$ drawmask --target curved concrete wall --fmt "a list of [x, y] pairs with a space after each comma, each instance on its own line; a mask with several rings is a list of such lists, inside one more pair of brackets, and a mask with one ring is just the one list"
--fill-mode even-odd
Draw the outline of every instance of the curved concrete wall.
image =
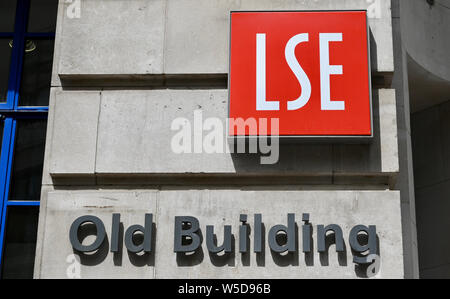
[[430, 4], [427, 0], [402, 0], [400, 4], [402, 39], [405, 48], [408, 54], [408, 69], [410, 85], [410, 95], [411, 111], [416, 112], [441, 103], [450, 100], [450, 38], [450, 0], [434, 0], [434, 4]]
[[426, 70], [432, 73], [436, 76], [450, 82], [450, 39], [448, 38], [450, 35], [450, 0], [435, 0], [433, 5], [428, 4], [427, 0], [404, 0], [400, 2], [401, 6], [401, 11], [402, 39], [407, 51], [411, 57], [413, 59]]
[[420, 278], [450, 278], [450, 258], [449, 254], [450, 238], [439, 234], [439, 227], [449, 227], [448, 215], [450, 211], [450, 202], [448, 198], [450, 187], [450, 162], [448, 154], [450, 143], [449, 124], [448, 119], [450, 112], [450, 0], [435, 0], [433, 5], [428, 4], [434, 1], [418, 0], [401, 0], [401, 27], [403, 44], [407, 53], [408, 76], [411, 111], [411, 134], [413, 154], [416, 215]]

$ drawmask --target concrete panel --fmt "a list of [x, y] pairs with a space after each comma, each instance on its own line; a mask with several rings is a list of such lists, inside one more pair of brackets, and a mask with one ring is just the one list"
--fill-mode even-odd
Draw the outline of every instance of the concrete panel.
[[373, 115], [374, 137], [370, 144], [356, 145], [334, 145], [334, 172], [343, 173], [347, 172], [352, 173], [395, 173], [399, 171], [397, 132], [396, 103], [395, 90], [385, 89], [382, 89], [373, 91]]
[[[75, 278], [71, 275], [79, 273], [81, 278], [154, 278], [154, 255], [142, 256], [128, 253], [124, 245], [119, 254], [110, 253], [108, 248], [111, 240], [111, 229], [112, 213], [121, 213], [121, 219], [125, 231], [131, 225], [143, 225], [145, 213], [156, 213], [156, 193], [152, 191], [131, 191], [106, 191], [102, 192], [90, 191], [50, 191], [44, 200], [46, 204], [42, 206], [41, 214], [47, 215], [40, 218], [40, 242], [42, 258], [36, 260], [40, 263], [34, 277], [43, 278]], [[108, 239], [100, 249], [92, 254], [81, 254], [73, 251], [69, 238], [70, 226], [74, 220], [83, 215], [93, 215], [98, 217], [103, 221]], [[84, 245], [90, 244], [95, 240], [95, 235], [86, 237], [83, 241]], [[78, 262], [75, 262], [74, 255]]]
[[[450, 62], [448, 58], [448, 53], [450, 50], [450, 41], [448, 37], [450, 34], [450, 10], [448, 9], [449, 1], [445, 0], [443, 1], [435, 1], [434, 5], [430, 5], [428, 1], [400, 1], [400, 6], [402, 29], [402, 36], [403, 42], [408, 53], [413, 59], [427, 71], [448, 82], [450, 81]], [[428, 54], [433, 52], [433, 55]]]
[[416, 112], [425, 109], [449, 100], [450, 88], [450, 61], [447, 54], [450, 50], [450, 41], [448, 37], [450, 34], [450, 10], [448, 9], [450, 1], [447, 0], [443, 1], [400, 1], [402, 40], [408, 55], [408, 77], [410, 84], [410, 93], [411, 111]]
[[414, 163], [415, 185], [418, 188], [431, 185], [443, 180], [445, 177], [445, 166], [444, 153], [442, 152], [442, 148], [443, 139], [441, 138], [440, 127], [440, 119], [439, 110], [436, 106], [418, 113], [413, 114], [411, 119], [412, 131], [412, 143], [414, 151]]
[[195, 1], [189, 0], [168, 0], [167, 8], [166, 41], [164, 53], [165, 57], [164, 71], [168, 74], [228, 73], [229, 12], [233, 10], [337, 10], [368, 9], [370, 18], [369, 22], [373, 39], [371, 43], [372, 65], [372, 70], [376, 72], [393, 72], [393, 56], [390, 0], [373, 1], [357, 0], [327, 0], [323, 1], [309, 0], [305, 1], [291, 0], [202, 0]]
[[98, 158], [95, 172], [102, 173], [159, 173], [196, 172], [233, 172], [233, 164], [231, 156], [226, 154], [216, 154], [206, 155], [190, 153], [186, 154], [175, 154], [171, 149], [171, 138], [177, 131], [171, 131], [172, 121], [179, 117], [184, 117], [190, 121], [193, 129], [194, 123], [194, 110], [202, 109], [204, 119], [215, 116], [223, 119], [226, 114], [227, 91], [192, 91], [188, 90], [178, 91], [156, 91], [107, 91], [103, 93], [99, 123], [99, 129]]
[[289, 174], [319, 176], [330, 175], [334, 173], [385, 174], [389, 175], [398, 171], [398, 157], [396, 129], [395, 106], [395, 97], [393, 91], [383, 90], [376, 92], [375, 115], [376, 135], [372, 143], [363, 145], [297, 144], [280, 144], [279, 163], [272, 165], [260, 165], [260, 154], [206, 153], [203, 147], [202, 153], [194, 153], [193, 140], [190, 148], [192, 153], [175, 154], [172, 150], [171, 143], [174, 136], [180, 130], [171, 130], [171, 123], [177, 118], [184, 118], [191, 123], [191, 129], [194, 130], [194, 110], [201, 111], [204, 120], [210, 117], [216, 117], [221, 120], [224, 127], [227, 114], [227, 90], [155, 90], [151, 91], [105, 91], [102, 95], [97, 154], [96, 174], [150, 174], [155, 173], [174, 174], [193, 173], [242, 174]]
[[49, 191], [53, 191], [53, 186], [43, 185], [41, 189], [41, 197], [39, 209], [39, 215], [38, 226], [36, 247], [35, 254], [35, 260], [34, 267], [33, 278], [39, 278], [41, 272], [42, 258], [43, 252], [44, 250], [43, 245], [44, 235], [45, 237], [44, 224], [47, 216], [46, 207], [47, 202], [46, 198]]
[[448, 237], [447, 229], [450, 225], [450, 220], [448, 216], [450, 213], [450, 202], [447, 195], [450, 194], [450, 182], [446, 181], [424, 188], [416, 188], [417, 228], [419, 252], [419, 258], [421, 275], [424, 269], [429, 269], [446, 264], [450, 264], [450, 258], [448, 253], [450, 252], [450, 240]]
[[159, 73], [163, 73], [163, 53], [165, 4], [165, 0], [126, 0], [108, 1], [86, 0], [81, 2], [80, 17], [69, 17], [65, 12], [72, 3], [64, 1], [64, 12], [60, 15], [62, 30], [58, 39], [60, 49], [56, 50], [59, 67], [58, 71], [60, 76], [87, 75], [141, 75]]
[[419, 267], [417, 245], [417, 239], [415, 219], [414, 184], [414, 179], [412, 159], [410, 117], [410, 108], [408, 74], [408, 66], [406, 60], [407, 55], [403, 46], [401, 32], [400, 20], [399, 16], [400, 12], [400, 0], [391, 0], [393, 20], [392, 18], [393, 33], [394, 57], [394, 66], [395, 70], [392, 82], [392, 86], [396, 91], [398, 145], [399, 157], [399, 169], [400, 169], [395, 188], [401, 192], [403, 233], [405, 278], [419, 278]]
[[[161, 191], [158, 207], [158, 229], [160, 233], [157, 238], [156, 278], [324, 278], [356, 278], [362, 275], [353, 263], [348, 240], [349, 229], [358, 224], [376, 224], [380, 243], [381, 263], [380, 278], [403, 278], [402, 245], [400, 214], [400, 198], [398, 192], [310, 191], [259, 191], [205, 190], [203, 191]], [[302, 245], [301, 222], [302, 213], [309, 213], [316, 233], [316, 225], [336, 223], [342, 227], [346, 244], [346, 253], [339, 257], [335, 251], [335, 247], [331, 244], [328, 254], [317, 254], [317, 243], [314, 242], [315, 254], [307, 257], [301, 252], [286, 256], [281, 256], [271, 252], [266, 242], [264, 253], [258, 256], [253, 252], [247, 256], [242, 256], [237, 250], [226, 257], [210, 255], [204, 243], [201, 251], [190, 257], [177, 256], [172, 250], [174, 229], [173, 221], [175, 216], [194, 216], [199, 219], [203, 237], [205, 239], [206, 225], [214, 225], [219, 245], [223, 240], [223, 225], [231, 225], [233, 234], [235, 234], [235, 246], [239, 245], [239, 214], [249, 214], [248, 222], [253, 231], [253, 213], [261, 213], [266, 235], [272, 226], [278, 224], [286, 224], [287, 213], [296, 213], [296, 220], [299, 227], [299, 244]], [[253, 235], [250, 233], [251, 248], [253, 248]], [[315, 232], [313, 235], [316, 242]]]
[[64, 6], [65, 0], [58, 0], [59, 5], [58, 3], [57, 21], [55, 33], [55, 45], [53, 59], [53, 63], [51, 83], [51, 87], [57, 87], [61, 86], [61, 82], [59, 76], [58, 77], [59, 71], [58, 73], [59, 66], [61, 46], [63, 27], [63, 20], [66, 13], [66, 7]]
[[49, 165], [51, 174], [91, 174], [94, 172], [97, 137], [97, 127], [100, 104], [100, 92], [69, 92], [57, 90], [52, 101], [54, 104], [52, 115], [53, 121], [50, 125], [53, 132], [50, 148]]
[[46, 140], [45, 145], [46, 143], [44, 157], [43, 172], [42, 185], [48, 185], [52, 184], [52, 180], [50, 174], [50, 163], [53, 133], [54, 127], [54, 119], [56, 99], [56, 95], [57, 91], [60, 91], [60, 88], [51, 88], [50, 92], [49, 105], [49, 109], [47, 123]]
[[[102, 102], [99, 130], [99, 138], [96, 173], [238, 173], [267, 173], [275, 171], [280, 172], [297, 172], [321, 174], [331, 174], [331, 148], [325, 145], [284, 146], [281, 150], [279, 163], [274, 165], [260, 165], [260, 154], [232, 154], [224, 152], [228, 149], [226, 138], [227, 98], [227, 90], [172, 90], [170, 91], [156, 91], [104, 92]], [[214, 117], [221, 121], [223, 126], [222, 134], [223, 144], [222, 153], [206, 153], [205, 147], [201, 148], [202, 153], [195, 153], [193, 133], [188, 136], [192, 136], [191, 153], [182, 153], [178, 154], [172, 151], [171, 141], [174, 136], [180, 130], [171, 130], [172, 121], [178, 118], [184, 118], [190, 122], [192, 131], [194, 131], [194, 111], [201, 111], [203, 120]], [[206, 138], [208, 131], [202, 134]]]
[[[233, 190], [141, 190], [70, 190], [50, 191], [44, 197], [41, 212], [36, 273], [36, 278], [65, 278], [78, 272], [81, 278], [269, 278], [354, 278], [366, 276], [365, 271], [353, 263], [348, 237], [350, 229], [359, 224], [377, 226], [381, 263], [379, 278], [403, 278], [403, 272], [399, 193], [390, 191], [281, 191]], [[223, 225], [232, 225], [235, 249], [231, 256], [209, 255], [204, 241], [201, 252], [187, 258], [173, 253], [174, 216], [193, 216], [199, 219], [201, 232], [205, 236], [205, 225], [213, 225], [220, 245], [223, 236]], [[125, 231], [130, 225], [143, 224], [144, 213], [153, 213], [156, 233], [153, 253], [144, 258], [128, 254], [124, 246], [121, 254], [115, 255], [107, 250], [111, 240], [111, 213], [120, 213]], [[286, 224], [287, 213], [295, 213], [298, 227], [298, 247], [302, 244], [301, 213], [310, 213], [310, 219], [314, 229], [313, 238], [314, 254], [306, 256], [301, 250], [287, 256], [278, 255], [270, 251], [267, 242], [269, 229], [276, 224]], [[73, 221], [81, 215], [95, 215], [103, 221], [108, 238], [106, 245], [92, 255], [82, 255], [74, 252], [69, 241], [69, 228]], [[262, 255], [251, 254], [242, 256], [238, 251], [239, 237], [238, 230], [240, 213], [248, 214], [250, 227], [250, 249], [253, 249], [253, 218], [255, 213], [261, 213], [264, 226], [264, 249]], [[327, 254], [318, 254], [317, 249], [316, 227], [320, 224], [333, 224], [341, 225], [343, 232], [346, 253], [337, 255], [332, 240]], [[83, 239], [83, 244], [90, 244], [95, 238], [94, 234]], [[74, 256], [80, 263], [74, 262]]]
[[396, 94], [394, 89], [379, 89], [379, 107], [380, 123], [379, 122], [380, 129], [380, 136], [381, 168], [383, 172], [399, 172], [398, 149], [398, 141], [396, 105]]
[[448, 121], [450, 116], [450, 92], [449, 94], [449, 100], [442, 104], [438, 106], [439, 114], [439, 132], [440, 136], [441, 148], [443, 154], [443, 158], [445, 171], [445, 178], [450, 180], [450, 156], [446, 153], [450, 153], [450, 122]]

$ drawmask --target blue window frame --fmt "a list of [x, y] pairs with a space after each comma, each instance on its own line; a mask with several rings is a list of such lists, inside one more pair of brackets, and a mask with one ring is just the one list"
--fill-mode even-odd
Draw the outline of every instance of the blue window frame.
[[[6, 252], [12, 252], [16, 259], [20, 260], [21, 247], [32, 246], [36, 245], [21, 239], [30, 239], [30, 233], [36, 235], [37, 223], [37, 213], [21, 212], [33, 209], [37, 210], [40, 204], [39, 200], [42, 174], [42, 167], [44, 152], [46, 122], [48, 111], [48, 102], [51, 80], [51, 72], [58, 0], [10, 0], [1, 2], [0, 17], [0, 41], [4, 51], [10, 52], [10, 61], [1, 61], [9, 58], [0, 57], [0, 68], [3, 64], [3, 72], [8, 74], [7, 82], [0, 82], [0, 88], [7, 85], [7, 90], [4, 94], [0, 89], [0, 139], [1, 143], [0, 174], [0, 277], [5, 278]], [[26, 265], [28, 273], [22, 273], [20, 269], [14, 269], [15, 265], [20, 265], [20, 262], [9, 263], [8, 273], [14, 273], [8, 277], [29, 277], [34, 265]], [[19, 236], [7, 236], [13, 223], [16, 231], [23, 231], [27, 237]], [[8, 239], [15, 240], [14, 246], [8, 246]], [[27, 257], [34, 264], [34, 248], [32, 256]], [[4, 28], [13, 29], [13, 31], [1, 32]], [[32, 217], [33, 222], [28, 228], [27, 223]], [[5, 80], [6, 76], [0, 76], [0, 80]], [[4, 70], [9, 66], [9, 72]]]

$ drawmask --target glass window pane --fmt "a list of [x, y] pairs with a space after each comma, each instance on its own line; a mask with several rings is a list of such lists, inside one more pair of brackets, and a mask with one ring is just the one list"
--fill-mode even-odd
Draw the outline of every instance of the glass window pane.
[[29, 201], [28, 200], [40, 201], [40, 195], [42, 176], [46, 134], [47, 120], [37, 120], [17, 120], [16, 139], [14, 154], [14, 158], [11, 182], [11, 186], [9, 200]]
[[0, 32], [13, 32], [14, 30], [14, 25], [16, 12], [17, 0], [1, 0], [0, 3]]
[[0, 66], [0, 103], [6, 102], [8, 88], [9, 76], [11, 57], [11, 51], [12, 41], [11, 43], [12, 38], [10, 39], [0, 39], [0, 61], [1, 59]]
[[5, 242], [3, 254], [2, 271], [2, 279], [29, 279], [33, 278], [34, 265], [38, 223], [39, 207], [8, 207], [7, 213]]
[[54, 32], [56, 27], [58, 0], [31, 0], [28, 25], [28, 32]]
[[54, 40], [40, 40], [36, 39], [26, 41], [23, 72], [20, 91], [19, 106], [48, 106], [51, 80], [54, 44]]

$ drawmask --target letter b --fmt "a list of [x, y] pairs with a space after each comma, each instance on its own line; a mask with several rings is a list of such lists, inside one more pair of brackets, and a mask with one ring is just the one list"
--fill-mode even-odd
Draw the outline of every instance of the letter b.
[[[198, 249], [201, 244], [201, 239], [198, 233], [199, 229], [199, 221], [195, 217], [185, 216], [179, 216], [175, 217], [174, 248], [174, 252], [194, 252]], [[190, 237], [191, 243], [186, 245], [182, 242], [187, 238], [185, 237]], [[190, 228], [182, 228], [186, 224], [190, 224]]]

